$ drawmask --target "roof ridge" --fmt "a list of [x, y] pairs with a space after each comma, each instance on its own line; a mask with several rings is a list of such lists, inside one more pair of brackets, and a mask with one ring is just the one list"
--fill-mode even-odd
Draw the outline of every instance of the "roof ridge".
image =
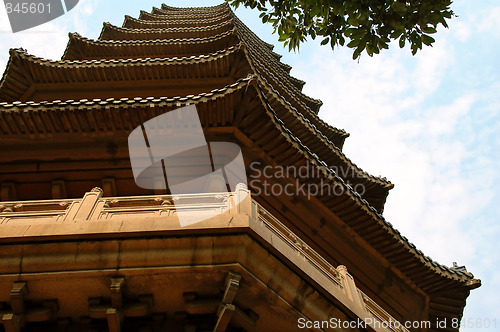
[[143, 44], [166, 43], [185, 43], [203, 41], [209, 41], [214, 40], [234, 34], [236, 30], [232, 29], [218, 34], [213, 36], [203, 37], [197, 37], [177, 38], [167, 39], [137, 40], [105, 40], [89, 38], [81, 35], [77, 33], [69, 33], [69, 37], [75, 39], [79, 39], [90, 43], [101, 44]]
[[[345, 130], [334, 127], [321, 119], [309, 106], [299, 99], [293, 95], [293, 94], [290, 90], [289, 92], [297, 101], [300, 104], [318, 121], [320, 125], [324, 126], [326, 129], [337, 133], [341, 132], [345, 134], [345, 138], [350, 135]], [[234, 26], [238, 29], [247, 27], [234, 15], [235, 22]], [[252, 40], [261, 41], [260, 38], [247, 29], [251, 33], [255, 36]], [[254, 48], [249, 42], [245, 40], [245, 45], [254, 49]], [[281, 56], [271, 50], [271, 54]], [[308, 98], [304, 93], [297, 89], [301, 94]], [[245, 39], [238, 34], [239, 39], [241, 40]], [[296, 78], [286, 73], [284, 74], [292, 78]], [[274, 59], [278, 63], [282, 63], [278, 59]]]
[[[313, 116], [318, 120], [323, 121], [313, 112], [311, 111], [307, 105], [299, 100], [292, 91], [288, 91], [288, 92], [292, 97], [296, 99], [298, 103], [305, 107], [307, 109], [308, 109], [312, 116]], [[282, 96], [279, 93], [264, 77], [262, 77], [266, 82], [268, 84], [286, 101], [287, 105], [288, 104], [295, 109], [297, 109], [295, 107], [291, 105], [291, 103]], [[336, 128], [337, 127], [330, 126], [330, 128], [340, 134], [345, 134], [349, 135], [347, 133], [344, 129]], [[264, 67], [259, 59], [252, 57], [252, 60], [257, 62], [257, 63], [260, 67], [265, 68]], [[276, 81], [280, 80], [271, 72], [268, 72], [271, 77]], [[244, 43], [244, 45], [248, 46], [248, 43]], [[305, 116], [303, 114], [299, 112], [301, 116]], [[252, 56], [251, 54], [248, 55]]]
[[243, 43], [240, 43], [219, 51], [207, 54], [180, 57], [162, 58], [152, 58], [148, 57], [144, 58], [122, 58], [114, 59], [70, 60], [50, 60], [27, 53], [24, 49], [10, 49], [11, 56], [20, 56], [26, 59], [29, 59], [41, 63], [59, 64], [60, 66], [76, 64], [91, 64], [93, 65], [101, 63], [107, 64], [110, 63], [128, 63], [151, 62], [179, 62], [189, 60], [197, 60], [206, 59], [219, 56], [224, 54], [225, 55], [233, 53], [241, 49]]
[[103, 22], [103, 27], [99, 38], [101, 38], [103, 33], [106, 28], [115, 30], [116, 31], [123, 31], [129, 33], [139, 33], [150, 32], [154, 33], [169, 32], [175, 32], [180, 31], [189, 32], [203, 30], [201, 31], [212, 30], [216, 30], [216, 29], [229, 24], [234, 20], [232, 18], [228, 20], [214, 25], [203, 27], [183, 27], [149, 28], [133, 28], [119, 27], [112, 24], [108, 22]]
[[[345, 133], [348, 138], [349, 134], [345, 132], [345, 130], [334, 127], [326, 123], [320, 118], [319, 117], [316, 112], [315, 112], [303, 101], [292, 91], [290, 91], [287, 87], [287, 90], [291, 97], [295, 99], [298, 104], [302, 105], [305, 109], [307, 111], [318, 121], [324, 125], [328, 128], [333, 131]], [[251, 57], [257, 62], [257, 64], [263, 68], [265, 68], [264, 66], [259, 59], [254, 56]], [[290, 83], [293, 88], [302, 95], [307, 97], [307, 95], [306, 95], [298, 89], [292, 84]], [[270, 72], [268, 73], [277, 80], [275, 76], [275, 75]], [[286, 76], [283, 78], [288, 79], [289, 74], [285, 73]], [[251, 49], [255, 50], [254, 46], [249, 45]], [[248, 44], [248, 42], [244, 43]], [[273, 68], [275, 67], [270, 67]]]
[[169, 6], [162, 2], [161, 9], [166, 10], [171, 9], [169, 10], [176, 11], [181, 11], [185, 10], [198, 11], [203, 12], [201, 11], [212, 10], [222, 8], [229, 8], [229, 5], [225, 2], [222, 3], [214, 6], [196, 7], [177, 7]]
[[23, 109], [28, 107], [43, 106], [62, 106], [71, 105], [75, 106], [82, 105], [88, 105], [88, 106], [96, 104], [102, 105], [111, 104], [119, 104], [123, 103], [125, 104], [149, 102], [152, 103], [159, 103], [167, 101], [192, 100], [197, 100], [203, 97], [210, 96], [227, 91], [227, 90], [240, 88], [248, 84], [256, 78], [251, 74], [246, 77], [237, 80], [233, 83], [218, 89], [214, 89], [209, 92], [204, 92], [196, 95], [165, 97], [138, 97], [108, 98], [104, 99], [100, 98], [87, 99], [85, 98], [77, 100], [70, 99], [66, 100], [41, 101], [39, 102], [30, 101], [24, 102], [19, 101], [9, 102], [0, 102], [0, 107], [5, 108], [14, 108]]
[[[139, 18], [134, 20], [141, 20], [145, 22], [156, 22], [156, 19], [155, 21], [151, 21], [143, 20], [140, 18], [142, 16], [146, 16], [159, 19], [157, 21], [165, 22], [163, 21], [178, 21], [177, 17], [173, 18], [166, 15], [156, 14], [152, 13], [142, 10], [140, 10], [140, 11]], [[199, 15], [194, 14], [188, 15], [190, 16], [186, 15], [183, 17], [189, 17], [189, 19], [183, 18], [182, 22], [188, 21], [217, 21], [221, 19], [231, 15], [230, 12], [228, 12], [222, 15], [219, 15], [205, 19], [200, 19]], [[125, 15], [125, 17], [134, 18], [129, 15]], [[179, 16], [181, 15], [177, 15], [175, 16]], [[190, 18], [192, 17], [193, 19]]]
[[[314, 114], [316, 114], [304, 101], [300, 100], [301, 99], [294, 96], [297, 94], [305, 98], [311, 100], [315, 102], [319, 102], [319, 106], [321, 106], [323, 101], [314, 99], [308, 96], [298, 89], [294, 84], [290, 83], [286, 85], [292, 87], [292, 89], [295, 89], [297, 93], [294, 93], [293, 90], [288, 92], [292, 95], [292, 96], [310, 112]], [[286, 80], [289, 80], [289, 78], [294, 78], [288, 73], [283, 71], [283, 75]], [[259, 52], [256, 48], [249, 44], [249, 48], [254, 52], [258, 54], [259, 54]], [[255, 58], [255, 62], [256, 60], [264, 69], [265, 67], [259, 59]], [[274, 71], [275, 66], [270, 66]], [[279, 71], [277, 74], [280, 75]], [[252, 55], [254, 58], [253, 54]]]
[[[200, 14], [199, 12], [197, 13], [189, 10], [185, 13], [181, 11], [167, 11], [162, 9], [155, 6], [153, 6], [151, 11], [150, 13], [157, 15], [163, 15], [173, 17], [182, 17], [199, 16]], [[219, 15], [219, 14], [224, 12], [228, 12], [228, 8], [219, 8], [221, 9], [216, 9], [207, 11], [206, 15]]]

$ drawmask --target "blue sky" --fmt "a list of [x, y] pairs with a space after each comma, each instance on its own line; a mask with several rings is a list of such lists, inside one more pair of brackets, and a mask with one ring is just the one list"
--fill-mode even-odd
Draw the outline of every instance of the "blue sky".
[[[455, 0], [452, 7], [458, 16], [449, 22], [450, 29], [440, 28], [435, 36], [436, 43], [413, 56], [408, 48], [401, 49], [396, 45], [372, 58], [364, 54], [358, 62], [351, 59], [351, 50], [339, 49], [334, 52], [314, 41], [303, 44], [299, 53], [290, 53], [279, 44], [270, 27], [262, 25], [256, 11], [237, 9], [236, 14], [264, 40], [276, 45], [275, 51], [283, 55], [282, 61], [292, 66], [292, 75], [305, 81], [304, 93], [325, 102], [319, 114], [325, 121], [350, 133], [343, 150], [355, 163], [371, 174], [385, 176], [396, 185], [389, 195], [384, 216], [426, 254], [441, 263], [450, 266], [454, 260], [482, 279], [483, 286], [471, 293], [464, 315], [466, 319], [495, 319], [500, 331], [500, 225], [497, 220], [500, 215], [500, 174], [497, 168], [500, 163], [500, 68], [498, 57], [500, 50], [500, 2], [493, 0], [472, 1]], [[104, 20], [121, 26], [125, 14], [137, 17], [141, 9], [149, 11], [152, 6], [160, 7], [161, 1], [80, 0], [80, 4], [67, 14], [42, 26], [12, 35], [4, 8], [0, 10], [0, 72], [4, 72], [9, 48], [22, 47], [32, 54], [49, 59], [60, 59], [66, 46], [68, 32], [77, 32], [89, 38], [98, 38]], [[222, 1], [184, 1], [167, 1], [172, 6], [208, 6], [218, 4]]]

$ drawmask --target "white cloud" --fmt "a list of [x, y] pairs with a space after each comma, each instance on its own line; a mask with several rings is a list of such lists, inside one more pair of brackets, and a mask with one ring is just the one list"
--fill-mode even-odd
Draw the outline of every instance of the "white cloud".
[[483, 15], [477, 19], [480, 19], [480, 23], [478, 26], [478, 32], [484, 33], [493, 34], [497, 37], [500, 37], [500, 31], [499, 27], [500, 23], [500, 5], [495, 8], [490, 8], [486, 10], [481, 13]]
[[445, 40], [441, 40], [431, 48], [427, 47], [420, 51], [418, 55], [415, 58], [417, 64], [412, 73], [412, 87], [414, 90], [415, 97], [417, 97], [419, 101], [429, 97], [439, 86], [445, 72], [448, 67], [453, 64], [454, 60], [453, 47]]
[[0, 9], [0, 32], [1, 36], [0, 53], [0, 71], [3, 73], [9, 57], [8, 48], [23, 48], [33, 55], [49, 59], [60, 59], [66, 47], [68, 40], [68, 32], [73, 31], [86, 32], [88, 28], [88, 18], [94, 11], [97, 4], [97, 0], [81, 0], [75, 8], [64, 15], [56, 19], [39, 26], [13, 34], [10, 26], [6, 11]]
[[89, 17], [94, 14], [97, 6], [97, 0], [80, 0], [77, 6], [71, 11], [67, 13], [65, 19], [71, 21], [71, 32], [77, 32], [82, 35], [85, 36], [89, 35], [89, 31], [96, 28], [94, 20], [89, 20]]
[[443, 89], [443, 81], [448, 72], [456, 66], [454, 48], [445, 38], [432, 48], [425, 49], [415, 57], [407, 56], [408, 49], [395, 49], [373, 58], [363, 57], [359, 63], [353, 62], [348, 51], [340, 50], [334, 56], [327, 47], [314, 50], [314, 61], [294, 63], [293, 75], [307, 81], [303, 92], [321, 99], [324, 103], [320, 116], [332, 125], [346, 129], [351, 135], [346, 142], [344, 153], [362, 168], [373, 174], [386, 176], [396, 184], [389, 196], [385, 211], [386, 218], [428, 255], [447, 265], [451, 265], [452, 260], [469, 260], [475, 251], [459, 244], [470, 241], [470, 236], [461, 228], [461, 223], [475, 211], [473, 203], [490, 197], [488, 191], [482, 194], [475, 189], [474, 179], [462, 173], [462, 167], [468, 155], [466, 143], [460, 136], [459, 127], [470, 113], [477, 98], [477, 93], [471, 92], [450, 100], [439, 98], [439, 89]]
[[[9, 56], [7, 49], [10, 48], [25, 48], [28, 52], [37, 56], [52, 59], [57, 59], [61, 56], [67, 41], [67, 26], [63, 25], [57, 20], [55, 20], [33, 28], [31, 29], [15, 33], [16, 34], [11, 33], [10, 28], [7, 22], [6, 32], [3, 33], [1, 49], [0, 60], [6, 64]], [[3, 30], [5, 23], [1, 25]], [[1, 67], [2, 73], [5, 67]], [[6, 13], [4, 18], [7, 20]]]

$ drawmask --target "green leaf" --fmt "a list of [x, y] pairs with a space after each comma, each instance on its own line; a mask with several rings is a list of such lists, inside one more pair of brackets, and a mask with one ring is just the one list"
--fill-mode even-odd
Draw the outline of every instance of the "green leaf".
[[411, 45], [412, 55], [415, 55], [416, 54], [418, 50], [418, 46], [415, 44], [413, 44]]
[[399, 1], [395, 1], [392, 6], [396, 12], [401, 13], [407, 12], [406, 11], [407, 9], [405, 3]]
[[452, 1], [447, 0], [313, 0], [224, 0], [235, 8], [241, 5], [259, 11], [259, 16], [263, 23], [270, 23], [282, 42], [286, 42], [287, 48], [297, 50], [309, 37], [314, 38], [321, 36], [321, 45], [330, 44], [333, 50], [336, 45], [346, 45], [353, 50], [353, 56], [356, 60], [365, 49], [369, 55], [378, 54], [380, 50], [389, 48], [390, 41], [399, 41], [399, 45], [402, 49], [409, 43], [412, 54], [416, 54], [424, 45], [431, 46], [436, 41], [428, 35], [434, 34], [439, 24], [448, 27], [447, 20], [457, 17], [450, 8]]
[[448, 25], [445, 19], [446, 18], [441, 17], [441, 20], [439, 21], [444, 27], [448, 28]]
[[400, 37], [399, 42], [399, 46], [400, 48], [404, 48], [406, 40], [405, 41], [405, 37], [404, 35]]
[[430, 36], [423, 34], [422, 35], [422, 41], [425, 45], [430, 46], [432, 46], [432, 43], [436, 42], [435, 41], [435, 39]]
[[398, 29], [391, 33], [390, 37], [393, 39], [397, 39], [404, 31], [404, 29]]
[[312, 17], [319, 15], [321, 11], [321, 10], [320, 6], [313, 6], [309, 12], [309, 15], [314, 16]]
[[357, 47], [359, 44], [360, 40], [358, 39], [353, 39], [355, 40], [351, 40], [347, 45], [347, 47], [352, 48]]
[[371, 57], [374, 55], [372, 54], [377, 54], [379, 53], [379, 49], [378, 49], [377, 45], [371, 42], [366, 44], [366, 50], [369, 56]]
[[350, 16], [347, 21], [348, 23], [349, 24], [353, 26], [357, 26], [359, 25], [359, 21], [355, 18], [351, 16]]
[[357, 59], [360, 55], [363, 50], [364, 50], [365, 46], [365, 44], [361, 44], [363, 45], [358, 46], [353, 53], [353, 59]]
[[287, 34], [283, 33], [279, 35], [279, 37], [278, 41], [282, 42], [288, 39], [290, 37]]
[[422, 31], [426, 33], [432, 34], [437, 32], [437, 30], [435, 28], [431, 27], [425, 27], [421, 29], [423, 30]]

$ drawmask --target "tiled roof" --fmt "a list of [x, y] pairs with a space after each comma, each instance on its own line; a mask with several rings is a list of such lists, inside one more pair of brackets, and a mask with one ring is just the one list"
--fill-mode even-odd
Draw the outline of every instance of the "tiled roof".
[[176, 12], [182, 15], [184, 15], [187, 13], [196, 13], [205, 14], [216, 11], [225, 11], [229, 9], [229, 5], [225, 2], [221, 4], [216, 6], [204, 7], [177, 7], [169, 6], [163, 3], [161, 7], [162, 10], [169, 14], [175, 14]]
[[[14, 51], [12, 58], [18, 61], [9, 61], [10, 71], [22, 73], [24, 68], [30, 68], [39, 83], [62, 83], [125, 80], [144, 80], [153, 78], [150, 74], [154, 71], [154, 79], [172, 79], [192, 76], [192, 65], [196, 63], [198, 74], [197, 78], [218, 77], [227, 75], [234, 60], [224, 58], [235, 54], [236, 47], [231, 47], [211, 54], [200, 56], [165, 58], [151, 58], [111, 59], [68, 61], [51, 61], [31, 56], [21, 51]], [[295, 94], [289, 90], [293, 87], [283, 89], [288, 74], [278, 72], [270, 66], [264, 67], [259, 59], [260, 54], [253, 56], [249, 52], [248, 61], [254, 64], [253, 70], [262, 80], [262, 84], [268, 87], [268, 91], [280, 99], [280, 116], [304, 143], [332, 167], [338, 167], [345, 172], [344, 179], [354, 184], [362, 183], [365, 190], [364, 196], [377, 211], [382, 212], [386, 197], [393, 185], [385, 179], [372, 176], [362, 170], [346, 157], [340, 149], [347, 132], [330, 127], [328, 131], [336, 133], [333, 139], [329, 136], [324, 135], [321, 129], [322, 123], [315, 114], [300, 111], [288, 101], [296, 98]], [[6, 100], [17, 100], [16, 96], [22, 96], [28, 90], [29, 84], [20, 85], [10, 80], [0, 85], [0, 95]], [[174, 77], [166, 65], [183, 65], [176, 69]], [[256, 49], [252, 44], [256, 41], [250, 40], [244, 45], [250, 45], [249, 51], [253, 50], [256, 54]], [[216, 61], [216, 67], [212, 64], [205, 66], [205, 61]], [[99, 43], [112, 44], [117, 42], [98, 41]], [[297, 107], [308, 107], [298, 102]], [[24, 73], [24, 77], [28, 77], [33, 74]], [[276, 89], [281, 88], [282, 93]], [[214, 70], [212, 74], [209, 69]]]
[[202, 18], [198, 15], [189, 16], [182, 19], [173, 18], [169, 16], [152, 14], [141, 10], [139, 19], [135, 19], [127, 15], [125, 17], [124, 27], [135, 28], [143, 28], [160, 26], [161, 27], [196, 27], [212, 25], [226, 21], [231, 16], [230, 12], [217, 15], [213, 17], [206, 18]]
[[[199, 79], [210, 77], [228, 77], [231, 69], [231, 64], [241, 51], [241, 44], [211, 54], [185, 57], [161, 58], [135, 58], [88, 60], [48, 60], [30, 55], [20, 49], [11, 49], [11, 54], [4, 77], [0, 83], [0, 100], [14, 101], [19, 100], [34, 83], [64, 83], [110, 81], [126, 81], [154, 79], [176, 79], [188, 77]], [[177, 70], [167, 69], [173, 65], [178, 66]]]
[[[31, 74], [25, 73], [26, 77], [32, 75], [37, 78], [35, 83], [55, 83], [72, 82], [128, 80], [143, 80], [151, 78], [151, 69], [155, 72], [155, 79], [172, 79], [190, 76], [193, 71], [198, 72], [198, 76], [194, 77], [199, 79], [214, 76], [226, 76], [230, 69], [230, 65], [236, 61], [232, 59], [240, 49], [241, 45], [206, 55], [175, 58], [145, 58], [86, 60], [72, 61], [65, 60], [59, 61], [48, 60], [36, 57], [19, 50], [12, 50], [8, 71], [22, 73], [24, 68], [31, 68]], [[310, 129], [299, 134], [300, 139], [311, 148], [317, 137], [323, 137], [323, 145], [316, 144], [315, 151], [327, 161], [329, 165], [342, 165], [342, 169], [350, 169], [358, 175], [352, 179], [355, 183], [366, 181], [367, 197], [372, 196], [371, 191], [386, 188], [381, 197], [383, 203], [388, 190], [393, 186], [386, 181], [369, 175], [354, 164], [305, 117], [293, 107], [287, 107], [287, 101], [271, 85], [270, 90], [282, 99], [286, 108], [286, 112], [292, 112], [296, 115], [286, 122], [295, 123], [295, 132], [305, 128]], [[21, 96], [29, 89], [29, 83], [19, 87], [19, 79], [14, 83], [11, 76], [7, 75], [5, 80], [0, 85], [0, 96], [8, 100], [17, 100], [16, 96]], [[179, 65], [179, 69], [175, 70], [175, 74], [164, 66]], [[383, 208], [383, 204], [373, 204], [379, 211]], [[263, 76], [263, 84], [269, 85], [267, 81]], [[191, 65], [195, 65], [199, 69], [193, 70]]]
[[201, 27], [185, 27], [163, 28], [133, 29], [118, 27], [106, 22], [103, 24], [103, 28], [99, 37], [102, 40], [151, 40], [158, 39], [181, 38], [200, 38], [214, 36], [229, 30], [232, 28], [232, 19], [224, 22], [213, 25]]
[[[166, 11], [161, 8], [153, 7], [151, 13], [155, 15], [162, 15], [166, 17], [175, 18], [182, 20], [200, 16], [200, 13], [195, 12], [175, 11]], [[204, 16], [209, 17], [213, 17], [223, 15], [229, 12], [228, 7], [224, 6], [218, 9], [208, 10], [203, 13]]]
[[63, 56], [63, 60], [100, 59], [100, 58], [147, 57], [169, 57], [179, 55], [189, 55], [213, 53], [234, 45], [239, 42], [234, 28], [214, 36], [197, 38], [179, 38], [165, 39], [143, 40], [95, 40], [83, 37], [76, 33], [69, 33], [69, 41]]

